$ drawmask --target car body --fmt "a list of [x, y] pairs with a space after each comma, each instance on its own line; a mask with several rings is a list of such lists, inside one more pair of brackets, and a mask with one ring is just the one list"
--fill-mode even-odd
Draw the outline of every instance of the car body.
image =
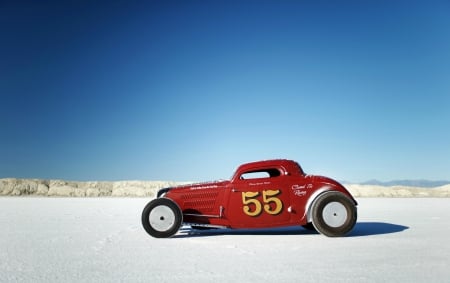
[[147, 204], [142, 213], [142, 223], [145, 230], [152, 236], [160, 238], [173, 236], [182, 225], [189, 225], [196, 229], [207, 228], [266, 228], [290, 226], [302, 226], [308, 229], [314, 229], [323, 234], [330, 237], [343, 236], [353, 229], [357, 218], [357, 202], [345, 187], [338, 182], [330, 178], [305, 174], [299, 164], [292, 160], [278, 159], [247, 163], [239, 166], [230, 180], [199, 183], [161, 189], [157, 194], [157, 198]]

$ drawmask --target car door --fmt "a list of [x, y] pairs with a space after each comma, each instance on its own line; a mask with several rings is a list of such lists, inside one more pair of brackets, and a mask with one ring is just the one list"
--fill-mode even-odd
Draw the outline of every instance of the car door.
[[290, 205], [290, 195], [287, 187], [286, 176], [277, 168], [271, 168], [249, 172], [244, 172], [232, 183], [227, 212], [227, 215], [233, 228], [240, 228], [276, 227], [289, 222], [291, 216], [287, 209]]

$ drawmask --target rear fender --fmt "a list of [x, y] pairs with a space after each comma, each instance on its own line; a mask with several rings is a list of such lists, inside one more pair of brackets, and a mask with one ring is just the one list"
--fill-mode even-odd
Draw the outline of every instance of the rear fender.
[[[324, 186], [312, 194], [308, 200], [305, 208], [306, 214], [307, 223], [313, 222], [312, 221], [312, 209], [311, 209], [314, 202], [318, 197], [324, 194], [331, 192], [339, 192], [347, 197], [354, 202], [355, 206], [357, 203], [355, 199], [349, 194], [345, 193], [330, 186]], [[305, 215], [303, 218], [304, 219]]]
[[[304, 212], [305, 211], [307, 222], [308, 223], [312, 222], [311, 209], [312, 205], [317, 198], [321, 195], [332, 190], [330, 186], [325, 186], [315, 191], [309, 198], [306, 204], [305, 208]], [[305, 214], [303, 217], [304, 220], [305, 216]]]

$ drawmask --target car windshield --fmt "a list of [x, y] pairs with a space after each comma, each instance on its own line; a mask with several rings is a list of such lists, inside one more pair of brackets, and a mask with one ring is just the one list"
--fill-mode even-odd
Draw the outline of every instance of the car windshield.
[[303, 170], [299, 164], [300, 163], [296, 162], [295, 163], [298, 169], [300, 174], [303, 175], [304, 175], [304, 171]]

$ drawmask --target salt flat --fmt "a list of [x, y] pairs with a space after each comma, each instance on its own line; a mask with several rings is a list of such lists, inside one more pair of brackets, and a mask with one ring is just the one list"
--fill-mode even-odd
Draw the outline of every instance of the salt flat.
[[448, 242], [450, 235], [450, 198], [360, 198], [358, 209], [359, 216], [357, 225], [350, 235], [344, 238], [330, 238], [298, 228], [262, 230], [219, 230], [192, 234], [189, 229], [183, 228], [175, 237], [168, 239], [155, 239], [146, 234], [140, 224], [141, 211], [149, 199], [143, 198], [28, 198], [2, 197], [0, 201], [0, 282], [7, 282], [450, 282], [450, 246]]

